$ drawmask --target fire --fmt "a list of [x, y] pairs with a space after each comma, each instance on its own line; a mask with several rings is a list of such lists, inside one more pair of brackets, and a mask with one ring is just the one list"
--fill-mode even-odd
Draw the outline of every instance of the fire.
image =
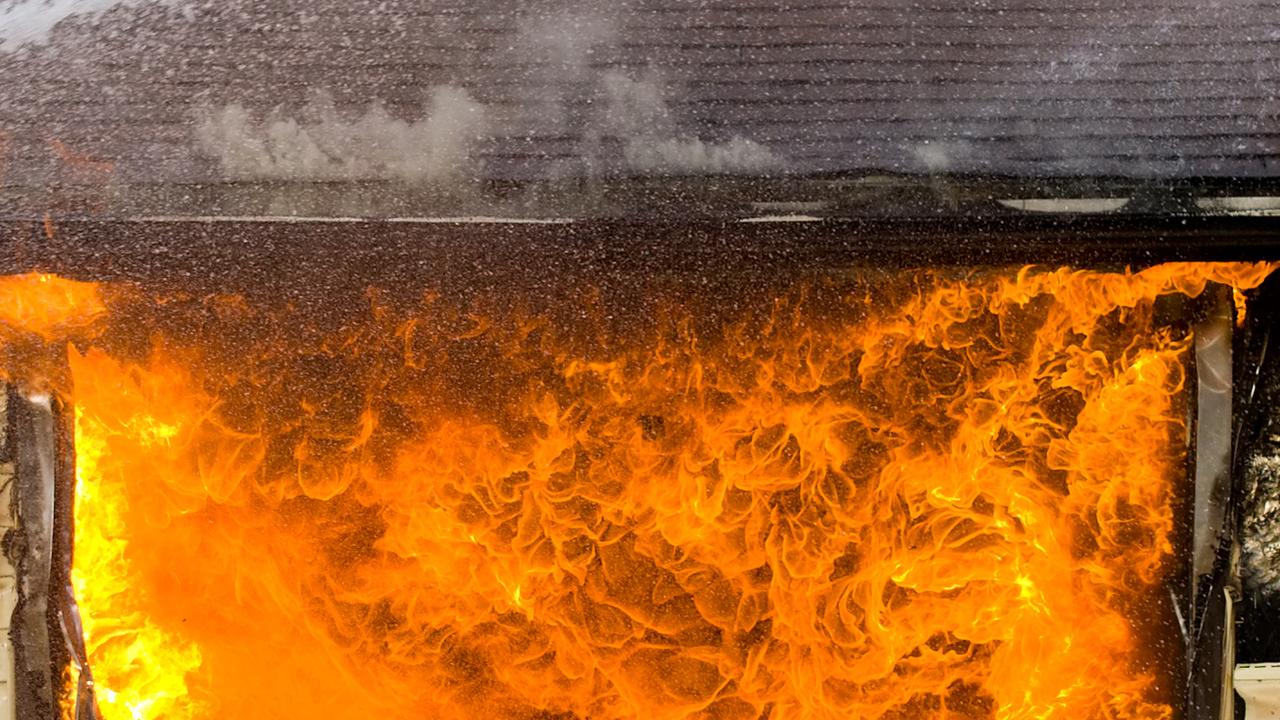
[[43, 273], [32, 273], [23, 275], [4, 277], [0, 283], [0, 327], [4, 332], [4, 339], [8, 345], [24, 334], [33, 334], [45, 340], [64, 338], [74, 329], [88, 327], [106, 311], [99, 287], [95, 284], [70, 280]]
[[587, 291], [549, 299], [521, 293], [453, 299], [433, 291], [410, 303], [373, 292], [332, 320], [245, 298], [96, 293], [96, 286], [27, 276], [0, 281], [0, 293], [25, 307], [0, 315], [6, 343], [25, 333], [69, 340], [60, 390], [75, 404], [76, 483], [74, 579], [100, 711], [105, 720], [156, 718], [673, 718], [1171, 718], [1177, 687], [1159, 644], [1168, 638], [1166, 578], [1173, 569], [1175, 509], [1185, 475], [1187, 328], [1157, 318], [1161, 296], [1197, 296], [1213, 281], [1242, 292], [1263, 282], [1269, 264], [1166, 264], [1138, 272], [1060, 270], [840, 273], [786, 280], [712, 301], [675, 282], [642, 279], [643, 302]]

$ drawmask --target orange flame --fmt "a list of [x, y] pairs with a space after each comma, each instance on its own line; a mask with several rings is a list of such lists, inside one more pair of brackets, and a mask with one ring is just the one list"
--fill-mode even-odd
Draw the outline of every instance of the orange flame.
[[97, 284], [74, 281], [43, 273], [31, 273], [0, 278], [0, 327], [15, 334], [34, 334], [46, 340], [66, 337], [71, 331], [92, 325], [106, 310]]
[[[1247, 290], [1273, 270], [1262, 264], [1166, 264], [1139, 272], [1109, 273], [1067, 269], [821, 277], [699, 306], [659, 283], [628, 318], [604, 311], [600, 294], [544, 302], [505, 296], [467, 306], [432, 291], [416, 306], [374, 298], [361, 320], [321, 331], [317, 321], [241, 299], [169, 300], [110, 314], [96, 339], [68, 352], [77, 454], [74, 581], [103, 718], [131, 718], [654, 718], [1170, 718], [1175, 684], [1160, 652], [1178, 485], [1185, 472], [1185, 365], [1190, 334], [1156, 320], [1158, 297], [1201, 294], [1209, 281]], [[139, 356], [136, 327], [151, 330], [150, 350]]]

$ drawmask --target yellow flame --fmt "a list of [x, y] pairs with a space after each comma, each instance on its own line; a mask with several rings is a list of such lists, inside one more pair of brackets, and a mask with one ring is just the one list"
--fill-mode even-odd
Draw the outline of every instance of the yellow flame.
[[[72, 585], [79, 603], [88, 610], [82, 616], [98, 703], [104, 717], [138, 720], [153, 718], [200, 718], [200, 708], [189, 699], [184, 675], [201, 667], [200, 650], [192, 643], [164, 630], [145, 614], [144, 588], [131, 585], [134, 575], [129, 558], [129, 499], [121, 483], [128, 481], [122, 476], [114, 482], [107, 480], [122, 470], [108, 455], [110, 430], [96, 419], [86, 417], [83, 410], [77, 408], [74, 429], [76, 449], [76, 529]], [[73, 350], [72, 364], [80, 362]]]
[[32, 273], [0, 278], [0, 325], [14, 331], [35, 333], [46, 339], [59, 337], [73, 328], [91, 324], [106, 311], [98, 284], [75, 281], [48, 274]]
[[[128, 317], [107, 316], [99, 333], [70, 351], [68, 397], [74, 402], [77, 469], [74, 580], [103, 718], [539, 718], [753, 720], [760, 718], [1171, 718], [1173, 711], [1161, 654], [1160, 584], [1170, 568], [1174, 504], [1183, 472], [1187, 337], [1156, 323], [1153, 304], [1163, 294], [1199, 295], [1210, 281], [1244, 290], [1263, 282], [1270, 264], [1177, 264], [1118, 274], [1066, 268], [828, 276], [752, 289], [712, 304], [655, 288], [652, 307], [612, 328], [598, 294], [570, 295], [540, 306], [517, 293], [477, 308], [432, 291], [418, 306], [380, 304], [317, 340], [288, 308], [257, 307], [245, 298], [168, 302], [165, 318], [202, 317], [203, 334], [192, 338], [134, 305]], [[138, 355], [137, 327], [153, 333], [151, 351]]]

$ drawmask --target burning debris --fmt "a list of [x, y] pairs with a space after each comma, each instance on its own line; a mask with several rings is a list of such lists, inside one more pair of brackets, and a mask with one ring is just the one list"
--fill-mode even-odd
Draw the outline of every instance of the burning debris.
[[194, 297], [129, 286], [79, 284], [39, 275], [7, 278], [0, 290], [50, 304], [0, 316], [10, 377], [33, 367], [75, 408], [75, 551], [71, 575], [103, 718], [389, 717], [621, 718], [964, 717], [1172, 717], [1176, 701], [1165, 637], [1173, 626], [1164, 583], [1174, 568], [1174, 508], [1185, 473], [1186, 365], [1191, 338], [1155, 319], [1159, 297], [1199, 295], [1210, 281], [1252, 288], [1271, 271], [1268, 265], [1168, 264], [1129, 274], [1063, 270], [834, 273], [723, 288], [711, 305], [701, 284], [639, 277], [625, 288], [447, 292], [431, 287], [372, 290], [362, 298], [327, 298], [330, 317], [241, 295]]

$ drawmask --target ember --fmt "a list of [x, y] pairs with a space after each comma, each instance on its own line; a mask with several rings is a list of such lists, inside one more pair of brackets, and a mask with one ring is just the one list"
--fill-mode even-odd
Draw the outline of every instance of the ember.
[[[650, 280], [634, 298], [581, 289], [547, 297], [423, 294], [410, 303], [374, 290], [336, 319], [238, 296], [187, 297], [23, 275], [0, 282], [11, 309], [0, 315], [10, 376], [49, 382], [75, 406], [76, 485], [73, 581], [103, 719], [155, 718], [554, 718], [1165, 718], [1174, 715], [1176, 687], [1158, 641], [1168, 635], [1166, 577], [1172, 565], [1175, 507], [1185, 473], [1187, 329], [1157, 319], [1157, 298], [1199, 295], [1211, 280], [1245, 291], [1265, 279], [1269, 264], [1165, 264], [1135, 273], [1058, 270], [823, 273], [711, 300], [677, 280]], [[35, 353], [54, 351], [66, 370], [25, 378]]]

